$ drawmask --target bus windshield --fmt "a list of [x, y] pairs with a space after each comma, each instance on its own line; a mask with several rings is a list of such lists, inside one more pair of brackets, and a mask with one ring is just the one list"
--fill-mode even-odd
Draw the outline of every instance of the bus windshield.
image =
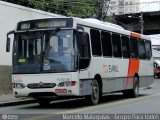
[[14, 45], [13, 50], [13, 73], [32, 73], [51, 72], [68, 72], [75, 71], [76, 59], [76, 53], [75, 44], [76, 46], [74, 39], [73, 30], [62, 30], [58, 29], [60, 30], [41, 31], [35, 32], [29, 32], [17, 33], [15, 37]]

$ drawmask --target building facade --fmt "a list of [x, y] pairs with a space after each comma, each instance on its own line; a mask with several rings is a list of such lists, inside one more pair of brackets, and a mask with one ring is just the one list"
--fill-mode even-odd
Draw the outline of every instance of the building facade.
[[140, 12], [140, 4], [139, 6], [140, 0], [111, 0], [110, 3], [108, 13], [108, 15], [112, 15], [113, 13], [117, 15], [123, 14], [127, 14], [132, 13]]

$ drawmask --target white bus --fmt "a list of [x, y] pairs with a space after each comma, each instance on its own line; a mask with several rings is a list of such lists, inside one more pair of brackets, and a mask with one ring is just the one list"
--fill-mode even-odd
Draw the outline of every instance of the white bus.
[[62, 18], [53, 18], [22, 21], [17, 24], [16, 30], [10, 31], [7, 35], [7, 41], [6, 50], [10, 52], [10, 40], [9, 35], [14, 33], [13, 52], [13, 71], [12, 80], [13, 92], [15, 97], [34, 97], [40, 105], [47, 105], [55, 97], [86, 97], [91, 104], [98, 104], [100, 97], [104, 94], [114, 92], [123, 92], [124, 95], [129, 95], [130, 97], [134, 97], [138, 96], [140, 87], [148, 87], [153, 81], [153, 67], [151, 43], [150, 38], [144, 35], [143, 35], [125, 30], [121, 27], [110, 23], [103, 22], [93, 19], [69, 18], [66, 17]]

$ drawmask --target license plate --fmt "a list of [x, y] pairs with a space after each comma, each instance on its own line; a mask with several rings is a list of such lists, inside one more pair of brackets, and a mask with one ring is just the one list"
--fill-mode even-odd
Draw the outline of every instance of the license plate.
[[55, 92], [58, 93], [67, 93], [67, 89], [55, 89]]

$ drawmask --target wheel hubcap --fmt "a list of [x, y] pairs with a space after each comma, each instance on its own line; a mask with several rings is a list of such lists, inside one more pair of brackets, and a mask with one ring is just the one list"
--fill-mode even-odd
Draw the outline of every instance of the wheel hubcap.
[[94, 86], [93, 89], [93, 98], [96, 99], [98, 95], [98, 91], [97, 93], [98, 89], [97, 91], [97, 86]]
[[92, 90], [92, 94], [93, 100], [97, 100], [99, 95], [99, 91], [97, 85], [94, 83]]
[[138, 80], [139, 79], [135, 78], [135, 83], [136, 81], [135, 86], [135, 92], [137, 96], [139, 93]]

